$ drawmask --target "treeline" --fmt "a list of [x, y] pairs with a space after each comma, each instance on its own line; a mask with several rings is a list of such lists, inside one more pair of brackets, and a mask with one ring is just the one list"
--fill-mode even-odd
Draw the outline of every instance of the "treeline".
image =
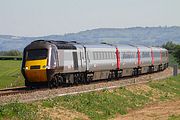
[[165, 45], [164, 43], [162, 47], [166, 48], [169, 52], [169, 54], [172, 54], [176, 59], [176, 60], [179, 64], [180, 66], [180, 45], [178, 44], [176, 44], [171, 41], [169, 43], [168, 41]]
[[22, 56], [22, 52], [18, 50], [12, 50], [8, 51], [0, 51], [0, 56]]

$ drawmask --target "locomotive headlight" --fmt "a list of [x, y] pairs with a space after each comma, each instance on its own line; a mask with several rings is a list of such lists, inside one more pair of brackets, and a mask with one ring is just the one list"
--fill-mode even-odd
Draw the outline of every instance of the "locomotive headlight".
[[28, 70], [28, 67], [26, 65], [25, 69]]

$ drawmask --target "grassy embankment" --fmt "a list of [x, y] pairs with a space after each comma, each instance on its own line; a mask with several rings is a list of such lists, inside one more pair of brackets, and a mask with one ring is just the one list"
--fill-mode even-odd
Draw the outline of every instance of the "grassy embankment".
[[21, 63], [21, 61], [11, 60], [0, 60], [0, 89], [4, 88], [9, 87], [21, 86], [24, 85], [24, 81], [20, 71]]
[[[83, 117], [75, 116], [71, 117], [71, 115], [79, 113], [85, 116], [90, 119], [109, 119], [114, 117], [118, 114], [127, 114], [129, 110], [141, 108], [146, 105], [151, 103], [155, 103], [161, 101], [176, 99], [180, 99], [180, 74], [176, 77], [172, 77], [166, 80], [162, 81], [153, 81], [146, 84], [138, 86], [122, 87], [118, 89], [110, 90], [103, 89], [102, 91], [86, 93], [75, 95], [71, 95], [40, 101], [35, 102], [31, 103], [13, 103], [5, 105], [0, 107], [0, 118], [7, 119], [51, 119], [51, 118], [55, 119], [59, 115], [63, 115], [67, 117], [69, 115], [69, 119], [72, 117], [72, 119], [84, 119]], [[180, 119], [180, 115], [173, 114], [169, 116], [169, 120]]]

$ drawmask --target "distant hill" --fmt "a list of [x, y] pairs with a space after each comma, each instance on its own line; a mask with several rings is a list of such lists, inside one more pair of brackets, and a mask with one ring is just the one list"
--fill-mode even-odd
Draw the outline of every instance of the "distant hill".
[[76, 33], [71, 33], [63, 35], [53, 35], [38, 37], [26, 37], [7, 35], [0, 35], [0, 51], [3, 50], [9, 50], [14, 49], [23, 50], [24, 47], [31, 42], [35, 40], [41, 39], [50, 40], [59, 40], [72, 41], [96, 43], [105, 42], [112, 43], [125, 44], [123, 43], [130, 44], [141, 44], [153, 46], [160, 46], [168, 41], [172, 41], [176, 43], [180, 44], [180, 27], [176, 26], [172, 26], [174, 27], [142, 27], [122, 28], [102, 28], [90, 30], [83, 31]]

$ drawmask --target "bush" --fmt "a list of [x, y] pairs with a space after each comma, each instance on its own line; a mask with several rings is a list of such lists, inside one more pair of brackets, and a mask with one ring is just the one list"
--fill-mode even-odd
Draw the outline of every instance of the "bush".
[[169, 53], [173, 55], [180, 66], [180, 45], [176, 44], [171, 41], [172, 42], [168, 42], [161, 47], [163, 47], [167, 49]]
[[22, 52], [17, 50], [12, 50], [8, 51], [0, 51], [0, 56], [22, 56]]

